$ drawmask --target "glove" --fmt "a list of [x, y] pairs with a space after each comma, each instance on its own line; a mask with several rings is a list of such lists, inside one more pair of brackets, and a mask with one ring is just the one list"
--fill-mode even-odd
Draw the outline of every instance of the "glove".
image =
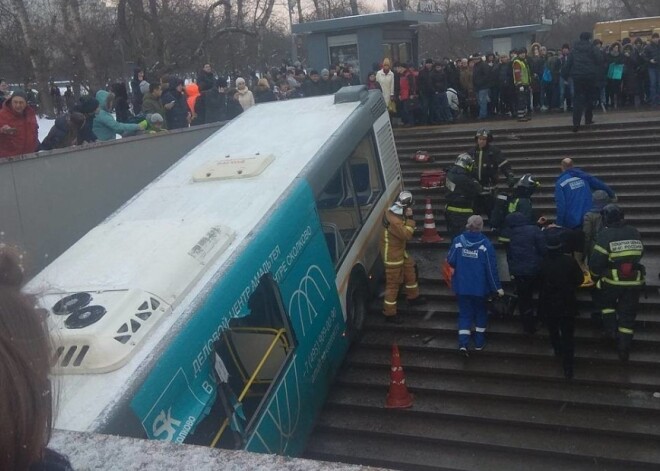
[[515, 177], [512, 174], [507, 176], [507, 184], [509, 188], [511, 188], [515, 185], [516, 181]]
[[525, 87], [524, 86], [520, 86], [519, 90], [520, 92], [524, 92], [525, 91]]
[[148, 126], [148, 122], [145, 120], [143, 120], [138, 123], [138, 128], [139, 126], [140, 130], [146, 130]]
[[500, 289], [497, 290], [497, 293], [499, 297], [503, 297], [504, 295], [504, 290], [500, 288]]

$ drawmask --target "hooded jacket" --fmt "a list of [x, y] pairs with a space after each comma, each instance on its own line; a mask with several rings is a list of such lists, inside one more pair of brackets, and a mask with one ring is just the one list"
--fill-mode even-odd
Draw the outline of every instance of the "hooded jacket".
[[490, 241], [481, 232], [471, 232], [467, 231], [453, 239], [447, 258], [449, 264], [455, 269], [452, 279], [452, 290], [458, 295], [463, 295], [484, 297], [501, 288], [497, 267], [495, 251]]
[[194, 114], [195, 110], [195, 103], [196, 99], [200, 96], [200, 92], [198, 84], [191, 83], [187, 85], [186, 84], [185, 88], [187, 104], [190, 112]]
[[124, 135], [124, 134], [136, 132], [140, 129], [138, 124], [126, 123], [120, 123], [112, 116], [111, 111], [107, 109], [107, 100], [110, 93], [104, 90], [99, 90], [96, 94], [96, 98], [100, 104], [100, 112], [95, 118], [93, 124], [93, 132], [99, 141], [108, 141], [116, 139], [116, 134]]
[[602, 53], [593, 45], [590, 40], [578, 40], [573, 46], [562, 71], [562, 77], [566, 79], [570, 78], [582, 80], [591, 80], [596, 81], [599, 77], [599, 73], [602, 69], [603, 57]]
[[606, 192], [610, 198], [614, 198], [615, 194], [611, 188], [597, 178], [585, 172], [578, 168], [570, 168], [561, 173], [555, 185], [555, 200], [557, 208], [557, 225], [567, 227], [573, 229], [580, 227], [583, 223], [584, 215], [588, 212], [592, 205], [592, 191], [598, 190], [602, 190]]
[[0, 128], [7, 125], [16, 130], [14, 134], [0, 134], [0, 157], [7, 157], [36, 152], [39, 146], [38, 135], [38, 126], [35, 113], [31, 106], [27, 106], [21, 114], [16, 113], [11, 107], [11, 100], [5, 100], [0, 109]]
[[540, 228], [535, 224], [531, 224], [527, 218], [520, 212], [513, 212], [506, 217], [506, 227], [502, 234], [506, 243], [507, 259], [510, 273], [515, 276], [533, 276], [538, 274], [543, 256], [547, 253], [546, 244], [546, 240]]
[[251, 91], [246, 87], [241, 90], [236, 89], [239, 95], [238, 100], [240, 104], [244, 111], [255, 105], [255, 100], [253, 95]]
[[168, 87], [163, 93], [161, 97], [161, 102], [164, 106], [174, 101], [174, 106], [170, 109], [166, 109], [166, 114], [165, 118], [169, 130], [189, 127], [188, 118], [189, 111], [187, 102], [184, 94], [176, 90], [178, 84], [183, 83], [180, 79], [174, 77], [169, 80]]

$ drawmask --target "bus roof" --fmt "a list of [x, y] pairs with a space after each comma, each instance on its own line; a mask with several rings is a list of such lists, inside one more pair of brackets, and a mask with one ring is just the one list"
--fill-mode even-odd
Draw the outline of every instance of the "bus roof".
[[[359, 101], [334, 104], [334, 95], [258, 105], [248, 110], [199, 145], [121, 208], [56, 259], [28, 284], [26, 291], [37, 294], [41, 305], [50, 311], [49, 321], [59, 356], [55, 370], [65, 374], [57, 375], [55, 382], [59, 387], [59, 409], [55, 424], [57, 428], [90, 432], [104, 421], [103, 415], [131, 385], [129, 380], [161, 350], [159, 342], [170, 332], [217, 273], [230, 263], [233, 254], [268, 212], [272, 211], [280, 197], [328, 140], [360, 105]], [[69, 307], [82, 302], [79, 293], [91, 294], [91, 305], [68, 316], [56, 315], [54, 307], [64, 296], [72, 295], [71, 299], [58, 307], [62, 314], [70, 314]], [[152, 318], [140, 328], [140, 320], [147, 311]], [[222, 173], [228, 167], [231, 179]], [[252, 170], [256, 176], [246, 176]]]

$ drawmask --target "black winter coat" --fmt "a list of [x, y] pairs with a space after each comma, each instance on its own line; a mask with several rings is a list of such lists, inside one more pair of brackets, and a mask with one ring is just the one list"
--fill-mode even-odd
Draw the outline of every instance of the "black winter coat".
[[225, 93], [220, 93], [217, 88], [213, 88], [202, 93], [198, 98], [195, 105], [195, 111], [200, 121], [200, 124], [206, 124], [228, 120], [227, 105], [227, 97]]
[[64, 115], [56, 118], [53, 126], [40, 145], [38, 150], [44, 150], [46, 151], [56, 149], [62, 147], [66, 147], [66, 145], [61, 145], [68, 135], [70, 128], [69, 115]]
[[509, 214], [506, 218], [507, 227], [503, 231], [502, 235], [505, 239], [509, 272], [515, 276], [533, 276], [537, 275], [540, 269], [542, 260], [547, 251], [545, 238], [540, 228], [535, 224], [531, 224], [529, 221], [522, 213], [516, 212]]
[[570, 78], [582, 80], [591, 80], [595, 81], [601, 77], [601, 72], [603, 64], [603, 57], [602, 53], [599, 49], [592, 45], [591, 41], [587, 40], [580, 40], [575, 43], [568, 57], [565, 65], [562, 71], [562, 77], [566, 79]]
[[418, 89], [421, 96], [427, 97], [431, 97], [434, 93], [432, 79], [433, 70], [429, 70], [424, 67], [420, 71], [417, 78], [418, 84]]
[[539, 273], [539, 283], [540, 289], [538, 307], [538, 315], [543, 318], [564, 317], [574, 317], [578, 312], [575, 291], [582, 283], [584, 275], [576, 260], [572, 256], [560, 253], [562, 251], [550, 250], [542, 262]]
[[473, 81], [474, 89], [477, 90], [487, 89], [491, 88], [493, 84], [492, 75], [492, 68], [485, 62], [482, 61], [474, 65], [473, 74]]
[[168, 129], [171, 130], [188, 127], [188, 123], [187, 118], [189, 111], [186, 99], [185, 94], [181, 93], [176, 90], [176, 87], [171, 84], [161, 97], [161, 102], [164, 106], [174, 101], [174, 107], [168, 110], [166, 107], [166, 117]]
[[475, 198], [482, 192], [482, 188], [478, 181], [472, 175], [472, 174], [462, 167], [455, 165], [450, 168], [447, 174], [446, 181], [446, 186], [449, 191], [446, 196], [446, 201], [448, 205], [463, 208], [472, 208]]
[[442, 70], [433, 70], [431, 73], [431, 81], [432, 89], [434, 93], [445, 93], [447, 89], [447, 78], [446, 73]]
[[29, 471], [74, 471], [70, 463], [66, 457], [48, 448], [45, 448], [43, 459], [41, 462], [30, 465]]
[[211, 89], [215, 88], [215, 78], [213, 72], [208, 72], [208, 73], [203, 70], [200, 70], [197, 76], [197, 84], [199, 88], [200, 93]]
[[467, 152], [473, 157], [475, 162], [473, 171], [474, 175], [482, 186], [487, 187], [496, 185], [498, 181], [498, 174], [501, 173], [506, 177], [509, 183], [513, 183], [513, 174], [510, 163], [503, 157], [500, 149], [493, 145], [489, 144], [482, 150], [476, 147]]
[[[657, 68], [660, 64], [660, 43], [658, 44], [651, 42], [645, 46], [643, 50], [642, 55], [648, 65], [648, 67], [652, 67]], [[655, 64], [649, 62], [653, 59], [656, 61]]]
[[268, 88], [266, 89], [261, 89], [257, 88], [254, 92], [255, 103], [260, 104], [258, 103], [263, 103], [277, 101], [277, 98], [273, 92], [273, 91]]

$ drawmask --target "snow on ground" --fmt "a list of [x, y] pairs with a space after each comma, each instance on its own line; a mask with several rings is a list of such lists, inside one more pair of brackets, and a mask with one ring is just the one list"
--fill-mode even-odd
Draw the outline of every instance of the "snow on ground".
[[37, 117], [37, 122], [39, 127], [38, 132], [38, 138], [41, 143], [46, 136], [47, 136], [55, 121], [53, 119], [49, 119]]
[[161, 441], [145, 440], [105, 435], [61, 431], [55, 430], [49, 446], [68, 457], [74, 470], [93, 470], [97, 471], [110, 470], [175, 470], [214, 471], [218, 470], [239, 471], [375, 471], [381, 468], [325, 462], [274, 455], [259, 454], [238, 450], [226, 450], [188, 445], [181, 445]]

